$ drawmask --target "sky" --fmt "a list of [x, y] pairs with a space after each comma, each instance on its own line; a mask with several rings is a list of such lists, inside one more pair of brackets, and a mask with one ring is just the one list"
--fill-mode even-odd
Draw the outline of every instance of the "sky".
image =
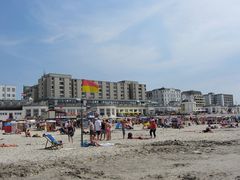
[[73, 78], [111, 81], [132, 80], [145, 84], [148, 90], [164, 87], [184, 90], [198, 90], [205, 94], [210, 92], [234, 94], [234, 103], [240, 104], [240, 85], [239, 81], [240, 73], [240, 0], [132, 0], [73, 0], [69, 1], [63, 0], [0, 0], [0, 7], [0, 84], [16, 85], [19, 98], [23, 85], [34, 85], [43, 73], [56, 73], [71, 74]]

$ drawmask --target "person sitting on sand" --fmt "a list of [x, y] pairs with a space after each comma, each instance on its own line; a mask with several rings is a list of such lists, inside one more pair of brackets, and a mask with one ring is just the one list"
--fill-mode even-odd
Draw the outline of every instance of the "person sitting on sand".
[[209, 133], [207, 132], [212, 133], [213, 133], [213, 132], [208, 126], [206, 129], [201, 132], [205, 133]]
[[96, 139], [96, 134], [93, 134], [91, 138], [90, 145], [95, 146], [100, 146], [100, 145]]
[[138, 139], [142, 140], [147, 139], [151, 139], [151, 137], [143, 137], [139, 136], [137, 137], [133, 137], [132, 133], [130, 131], [128, 134], [128, 139]]
[[38, 134], [35, 134], [31, 137], [42, 137]]
[[26, 138], [27, 137], [31, 137], [30, 130], [28, 128], [25, 133]]

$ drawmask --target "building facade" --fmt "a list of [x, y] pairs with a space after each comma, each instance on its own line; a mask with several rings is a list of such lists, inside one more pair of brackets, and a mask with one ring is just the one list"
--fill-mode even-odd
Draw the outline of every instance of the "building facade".
[[23, 92], [22, 95], [22, 96], [24, 100], [37, 99], [38, 99], [38, 85], [34, 85], [36, 86], [24, 86], [23, 89], [24, 94]]
[[217, 106], [233, 106], [234, 104], [233, 95], [229, 94], [219, 94], [209, 93], [205, 95], [204, 94], [204, 98], [207, 106], [212, 106], [210, 105]]
[[178, 105], [180, 105], [181, 101], [181, 91], [179, 89], [169, 88], [161, 88], [159, 89], [155, 89], [149, 92], [147, 92], [147, 98], [152, 101], [157, 102], [158, 102], [160, 106]]
[[201, 92], [199, 91], [189, 90], [191, 91], [186, 91], [182, 92], [182, 101], [189, 102], [196, 102], [196, 107], [199, 108], [204, 107], [205, 105], [205, 100]]
[[0, 85], [0, 100], [16, 100], [16, 86], [4, 85]]
[[71, 75], [57, 74], [52, 73], [43, 75], [38, 81], [38, 84], [34, 86], [27, 86], [23, 89], [23, 93], [27, 98], [31, 97], [35, 101], [39, 101], [48, 99], [53, 98], [78, 98], [82, 99], [83, 98], [99, 100], [146, 100], [146, 84], [140, 84], [136, 81], [121, 81], [117, 82], [101, 81], [91, 80], [99, 85], [99, 93], [91, 93], [87, 94], [84, 92], [82, 92], [81, 83], [82, 85], [82, 79], [73, 79]]

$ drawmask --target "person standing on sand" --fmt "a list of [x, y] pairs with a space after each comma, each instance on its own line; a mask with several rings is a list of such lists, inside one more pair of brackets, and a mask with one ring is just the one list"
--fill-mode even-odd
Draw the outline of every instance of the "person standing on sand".
[[95, 131], [97, 135], [97, 139], [99, 142], [101, 131], [101, 121], [98, 117], [97, 120], [95, 122]]
[[123, 140], [124, 138], [125, 140], [125, 135], [126, 121], [124, 120], [121, 121], [122, 127]]
[[89, 119], [89, 124], [90, 138], [90, 143], [94, 134], [95, 135], [94, 129], [94, 125], [92, 121], [90, 120]]
[[111, 125], [108, 119], [106, 122], [106, 140], [111, 140]]
[[70, 122], [69, 121], [67, 129], [68, 137], [68, 141], [73, 143], [73, 138], [75, 129], [74, 128], [72, 123]]
[[153, 119], [151, 119], [150, 122], [150, 135], [152, 139], [152, 135], [153, 135], [155, 139], [156, 137], [156, 131], [157, 125], [155, 120]]
[[106, 124], [104, 118], [101, 124], [101, 135], [100, 140], [105, 140], [106, 132]]

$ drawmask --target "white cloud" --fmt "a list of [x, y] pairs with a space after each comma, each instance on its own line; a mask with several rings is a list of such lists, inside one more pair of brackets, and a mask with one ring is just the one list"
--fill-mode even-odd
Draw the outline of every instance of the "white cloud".
[[119, 36], [123, 32], [135, 25], [141, 22], [162, 10], [165, 6], [165, 3], [151, 3], [145, 6], [137, 6], [133, 8], [119, 9], [115, 7], [118, 10], [111, 9], [110, 12], [94, 12], [97, 14], [87, 14], [81, 11], [77, 8], [76, 4], [81, 6], [81, 3], [74, 3], [70, 4], [69, 2], [61, 4], [53, 5], [57, 7], [54, 8], [44, 3], [38, 2], [37, 9], [32, 11], [33, 16], [52, 34], [60, 34], [66, 38], [64, 39], [71, 39], [78, 38], [81, 34], [90, 37], [93, 42], [98, 43], [102, 43], [113, 39]]

